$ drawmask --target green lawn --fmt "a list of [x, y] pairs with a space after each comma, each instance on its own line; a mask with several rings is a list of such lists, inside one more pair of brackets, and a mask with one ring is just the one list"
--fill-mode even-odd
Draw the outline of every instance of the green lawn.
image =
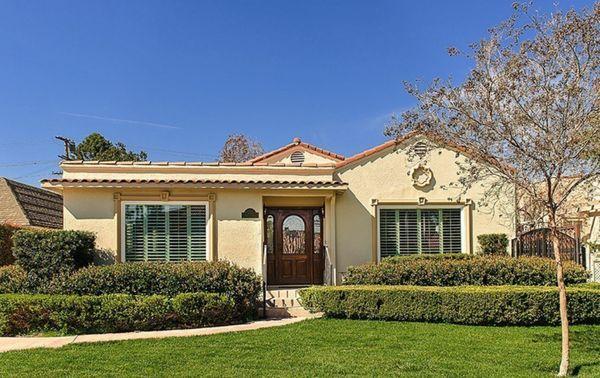
[[[0, 376], [173, 376], [270, 376], [339, 376], [343, 375], [366, 376], [507, 376], [552, 376], [556, 371], [559, 360], [560, 333], [557, 327], [484, 327], [437, 324], [318, 319], [281, 327], [248, 332], [198, 337], [72, 345], [57, 350], [41, 349], [0, 354]], [[572, 367], [578, 376], [600, 376], [600, 326], [574, 326], [572, 330]]]

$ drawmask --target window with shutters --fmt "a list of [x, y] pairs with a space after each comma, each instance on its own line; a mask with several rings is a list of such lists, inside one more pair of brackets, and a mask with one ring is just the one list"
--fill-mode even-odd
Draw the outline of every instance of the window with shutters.
[[379, 212], [379, 245], [381, 258], [398, 255], [442, 253], [462, 253], [462, 221], [460, 208], [442, 208], [438, 209], [428, 208], [381, 208]]
[[123, 241], [124, 261], [130, 262], [143, 261], [165, 261], [169, 262], [188, 261], [201, 261], [206, 260], [207, 252], [207, 203], [192, 203], [123, 203]]

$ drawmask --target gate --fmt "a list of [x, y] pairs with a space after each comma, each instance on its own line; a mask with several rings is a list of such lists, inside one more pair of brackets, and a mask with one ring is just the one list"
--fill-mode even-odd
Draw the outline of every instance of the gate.
[[[554, 258], [553, 247], [550, 228], [537, 228], [524, 233], [511, 241], [512, 253], [513, 257], [526, 256], [532, 256]], [[559, 231], [559, 252], [563, 260], [569, 260], [581, 265], [586, 266], [588, 262], [584, 258], [584, 250], [581, 244], [577, 230], [577, 228], [566, 228]]]

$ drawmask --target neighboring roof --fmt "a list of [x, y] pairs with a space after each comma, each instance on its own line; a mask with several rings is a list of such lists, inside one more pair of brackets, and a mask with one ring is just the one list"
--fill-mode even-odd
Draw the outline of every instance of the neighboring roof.
[[[35, 227], [62, 228], [63, 222], [63, 203], [61, 195], [45, 190], [4, 178], [0, 178], [4, 182], [11, 192], [25, 218], [28, 224], [21, 224]], [[5, 204], [0, 204], [0, 206], [9, 206]]]
[[291, 143], [278, 149], [274, 150], [252, 159], [242, 164], [253, 165], [259, 162], [281, 153], [285, 151], [299, 146], [325, 157], [331, 158], [338, 161], [342, 161], [346, 158], [344, 156], [322, 149], [306, 142], [302, 142], [300, 138], [294, 138]]
[[115, 185], [132, 184], [136, 185], [143, 184], [150, 184], [167, 185], [180, 184], [197, 185], [214, 188], [225, 187], [229, 185], [256, 187], [254, 186], [271, 187], [297, 187], [320, 188], [336, 188], [343, 189], [348, 185], [343, 182], [335, 180], [272, 180], [252, 180], [192, 179], [48, 179], [41, 182], [50, 186], [55, 185], [61, 185], [102, 184]]
[[382, 144], [357, 154], [342, 161], [336, 164], [336, 168], [340, 168], [359, 161], [382, 151], [388, 148], [399, 145], [417, 137], [424, 137], [433, 142], [446, 147], [457, 152], [461, 153], [470, 158], [480, 160], [497, 167], [501, 165], [512, 170], [513, 168], [504, 163], [493, 160], [485, 159], [472, 148], [460, 145], [434, 134], [418, 130], [414, 130], [396, 139], [390, 140]]

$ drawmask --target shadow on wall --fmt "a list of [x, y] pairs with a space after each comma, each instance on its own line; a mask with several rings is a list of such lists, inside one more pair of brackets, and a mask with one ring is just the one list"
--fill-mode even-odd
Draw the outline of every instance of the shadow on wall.
[[116, 263], [116, 253], [113, 251], [109, 249], [101, 249], [96, 248], [94, 254], [94, 264], [97, 265], [108, 265]]

